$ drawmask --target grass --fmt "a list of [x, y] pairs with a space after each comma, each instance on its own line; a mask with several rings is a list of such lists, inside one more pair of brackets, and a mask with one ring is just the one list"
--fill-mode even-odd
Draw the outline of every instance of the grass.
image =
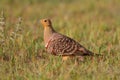
[[[0, 17], [0, 80], [119, 80], [120, 78], [120, 28], [119, 30], [120, 24], [120, 0], [90, 0], [92, 1], [86, 0], [64, 0], [66, 1], [55, 0], [51, 1], [47, 0], [46, 1], [42, 0], [8, 0], [10, 1], [5, 0], [1, 0], [0, 5], [1, 14]], [[62, 61], [61, 57], [57, 56], [53, 56], [49, 54], [45, 51], [43, 39], [43, 30], [42, 26], [39, 22], [39, 19], [46, 18], [46, 17], [51, 18], [53, 23], [54, 28], [59, 32], [67, 35], [79, 42], [87, 48], [96, 53], [104, 55], [101, 57], [95, 57], [91, 61], [91, 57], [85, 57], [85, 61], [81, 62], [77, 65], [75, 64], [75, 60], [70, 60], [70, 59], [65, 62]]]

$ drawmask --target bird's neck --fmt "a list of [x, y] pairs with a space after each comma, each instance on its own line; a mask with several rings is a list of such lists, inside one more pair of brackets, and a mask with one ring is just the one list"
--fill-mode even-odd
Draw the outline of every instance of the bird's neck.
[[54, 32], [55, 34], [55, 30], [50, 26], [51, 27], [45, 27], [44, 32], [44, 41], [46, 45], [53, 34]]

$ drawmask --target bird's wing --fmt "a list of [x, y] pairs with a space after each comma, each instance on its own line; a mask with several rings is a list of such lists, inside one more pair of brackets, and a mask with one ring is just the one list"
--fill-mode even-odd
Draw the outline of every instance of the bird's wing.
[[76, 55], [80, 54], [81, 54], [81, 55], [85, 53], [86, 55], [88, 51], [89, 50], [87, 50], [77, 42], [74, 40], [68, 37], [61, 34], [54, 34], [51, 40], [49, 41], [48, 46], [47, 48], [48, 52], [52, 53], [56, 55], [71, 55], [78, 54]]

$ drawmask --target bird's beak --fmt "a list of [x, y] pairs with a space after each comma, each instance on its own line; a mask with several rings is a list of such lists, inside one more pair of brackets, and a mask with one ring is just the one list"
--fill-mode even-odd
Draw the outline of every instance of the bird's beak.
[[39, 21], [43, 26], [43, 20], [41, 19]]
[[42, 19], [38, 20], [41, 22], [39, 23], [42, 23]]

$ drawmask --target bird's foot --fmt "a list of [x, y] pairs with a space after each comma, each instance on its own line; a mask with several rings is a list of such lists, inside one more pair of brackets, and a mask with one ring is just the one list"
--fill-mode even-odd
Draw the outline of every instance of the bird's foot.
[[62, 59], [64, 61], [66, 61], [68, 58], [68, 56], [63, 56]]

